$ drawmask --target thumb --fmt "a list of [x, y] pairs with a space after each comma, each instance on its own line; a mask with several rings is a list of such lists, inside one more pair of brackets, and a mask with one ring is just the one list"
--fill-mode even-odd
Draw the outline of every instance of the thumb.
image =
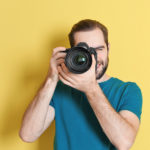
[[92, 56], [92, 66], [94, 66], [95, 68], [96, 62], [95, 57], [93, 53]]

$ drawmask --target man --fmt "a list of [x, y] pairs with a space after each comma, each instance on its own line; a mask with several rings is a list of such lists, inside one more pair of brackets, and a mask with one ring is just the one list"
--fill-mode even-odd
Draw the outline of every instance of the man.
[[95, 74], [95, 66], [96, 62], [93, 54], [92, 57], [92, 66], [88, 71], [82, 74], [74, 74], [68, 71], [68, 70], [64, 63], [65, 53], [60, 53], [67, 48], [64, 47], [58, 47], [53, 50], [53, 54], [50, 63], [50, 68], [46, 79], [39, 91], [25, 113], [23, 119], [22, 125], [19, 134], [23, 141], [32, 142], [36, 140], [48, 127], [55, 118], [56, 131], [55, 138], [54, 149], [59, 150], [107, 150], [111, 149], [128, 150], [133, 144], [139, 128], [142, 109], [142, 96], [141, 91], [137, 84], [133, 82], [124, 82], [117, 78], [108, 76], [105, 72], [106, 72], [108, 66], [109, 56], [108, 58], [109, 53], [108, 32], [106, 27], [102, 24], [94, 20], [87, 19], [81, 21], [74, 25], [69, 35], [69, 37], [71, 48], [81, 42], [86, 42], [91, 47], [95, 48], [97, 53], [97, 70]]

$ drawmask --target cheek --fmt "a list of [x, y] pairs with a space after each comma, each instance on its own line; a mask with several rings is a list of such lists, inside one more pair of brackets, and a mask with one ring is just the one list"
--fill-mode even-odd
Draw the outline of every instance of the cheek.
[[103, 62], [106, 60], [107, 56], [103, 53], [97, 53], [97, 58], [98, 62], [102, 63]]

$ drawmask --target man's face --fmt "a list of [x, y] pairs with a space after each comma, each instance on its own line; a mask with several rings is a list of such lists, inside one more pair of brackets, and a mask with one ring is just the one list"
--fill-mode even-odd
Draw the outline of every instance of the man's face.
[[97, 28], [95, 29], [94, 29], [90, 31], [84, 31], [76, 32], [74, 35], [75, 45], [76, 45], [80, 42], [86, 42], [89, 46], [90, 47], [96, 48], [97, 56], [97, 67], [96, 78], [97, 80], [101, 78], [105, 73], [107, 69], [109, 60], [108, 54], [106, 43], [105, 43], [103, 34], [101, 30]]

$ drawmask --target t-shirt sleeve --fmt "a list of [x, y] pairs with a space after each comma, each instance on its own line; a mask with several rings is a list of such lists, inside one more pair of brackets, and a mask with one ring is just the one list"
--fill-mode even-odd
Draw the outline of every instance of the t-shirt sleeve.
[[124, 110], [128, 110], [134, 113], [139, 119], [140, 121], [141, 119], [142, 109], [142, 105], [143, 101], [142, 94], [141, 90], [137, 84], [133, 82], [129, 82], [127, 85], [122, 97], [121, 102], [121, 104], [119, 108], [119, 111]]
[[57, 84], [54, 92], [49, 104], [50, 105], [55, 108], [55, 98], [58, 93], [59, 90], [61, 85], [61, 81], [59, 80]]

